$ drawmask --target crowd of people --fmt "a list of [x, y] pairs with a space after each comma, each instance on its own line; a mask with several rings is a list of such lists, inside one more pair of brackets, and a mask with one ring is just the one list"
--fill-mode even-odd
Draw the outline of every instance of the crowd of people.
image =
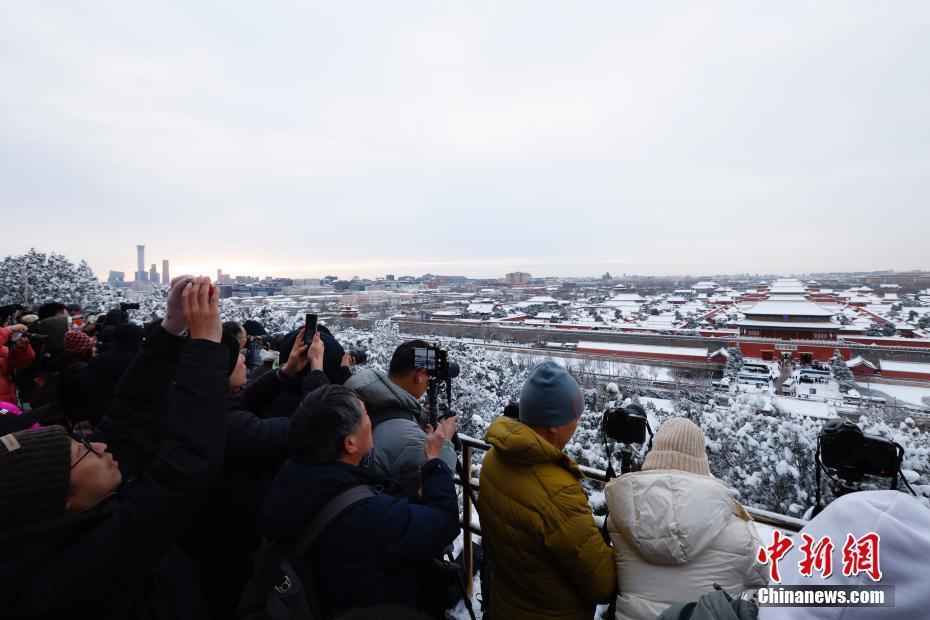
[[[206, 277], [179, 276], [172, 281], [162, 320], [138, 327], [121, 307], [86, 321], [79, 306], [50, 301], [32, 311], [19, 305], [0, 308], [0, 618], [232, 618], [441, 617], [462, 598], [463, 567], [451, 551], [460, 531], [459, 501], [455, 485], [457, 415], [431, 412], [421, 404], [432, 377], [416, 352], [431, 345], [417, 339], [398, 345], [385, 372], [360, 366], [323, 324], [307, 339], [302, 329], [273, 337], [256, 321], [222, 323], [217, 290]], [[489, 426], [477, 497], [482, 533], [482, 612], [490, 618], [592, 619], [598, 605], [609, 605], [618, 619], [663, 618], [729, 618], [839, 617], [822, 611], [752, 607], [746, 595], [770, 582], [768, 568], [756, 559], [762, 542], [748, 513], [709, 469], [702, 430], [687, 419], [673, 418], [662, 424], [639, 472], [623, 474], [604, 487], [609, 516], [599, 529], [590, 507], [579, 467], [564, 453], [584, 410], [583, 391], [564, 368], [550, 361], [535, 367], [515, 404]], [[804, 531], [843, 538], [854, 522], [882, 536], [886, 585], [896, 585], [896, 608], [868, 609], [869, 617], [922, 617], [922, 591], [930, 581], [918, 567], [930, 551], [926, 510], [906, 494], [891, 491], [853, 493], [829, 505]], [[860, 585], [865, 582], [835, 574], [830, 584]]]

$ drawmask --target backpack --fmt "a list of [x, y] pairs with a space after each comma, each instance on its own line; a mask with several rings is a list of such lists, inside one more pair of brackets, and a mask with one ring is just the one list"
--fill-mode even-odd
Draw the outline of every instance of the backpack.
[[756, 620], [758, 613], [758, 608], [754, 601], [740, 598], [734, 600], [715, 583], [714, 590], [700, 596], [698, 602], [680, 603], [671, 606], [660, 615], [657, 620]]
[[310, 564], [303, 561], [317, 539], [327, 526], [348, 509], [380, 492], [380, 488], [361, 485], [351, 487], [328, 502], [313, 516], [292, 541], [275, 543], [265, 540], [256, 555], [254, 571], [243, 593], [235, 617], [242, 620], [315, 620], [323, 618], [314, 576]]

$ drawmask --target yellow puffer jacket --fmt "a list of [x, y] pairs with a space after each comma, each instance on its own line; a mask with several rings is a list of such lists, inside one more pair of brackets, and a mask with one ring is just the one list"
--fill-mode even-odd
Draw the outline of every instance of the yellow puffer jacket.
[[483, 461], [478, 502], [484, 544], [493, 565], [490, 598], [490, 615], [496, 619], [542, 618], [591, 620], [597, 603], [608, 602], [614, 592], [616, 567], [613, 553], [596, 527], [580, 479], [582, 475], [576, 464], [548, 441], [517, 420], [500, 417], [487, 429], [486, 440], [493, 446]]

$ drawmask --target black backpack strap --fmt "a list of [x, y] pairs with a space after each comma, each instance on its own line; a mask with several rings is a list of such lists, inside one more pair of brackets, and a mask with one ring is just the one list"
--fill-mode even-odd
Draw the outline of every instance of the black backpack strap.
[[338, 495], [324, 505], [310, 520], [298, 535], [292, 547], [293, 552], [297, 558], [303, 557], [316, 539], [333, 520], [348, 509], [364, 500], [375, 496], [380, 490], [367, 485], [360, 485], [351, 487]]

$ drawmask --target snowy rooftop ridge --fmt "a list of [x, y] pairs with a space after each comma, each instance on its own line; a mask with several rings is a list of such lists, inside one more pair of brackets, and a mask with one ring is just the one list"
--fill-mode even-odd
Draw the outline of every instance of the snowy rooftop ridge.
[[769, 300], [763, 301], [743, 311], [747, 316], [756, 315], [770, 315], [793, 316], [818, 317], [831, 317], [834, 313], [811, 301], [800, 299], [796, 301], [792, 300]]
[[905, 362], [886, 360], [880, 360], [880, 366], [882, 370], [917, 373], [930, 375], [930, 363]]

